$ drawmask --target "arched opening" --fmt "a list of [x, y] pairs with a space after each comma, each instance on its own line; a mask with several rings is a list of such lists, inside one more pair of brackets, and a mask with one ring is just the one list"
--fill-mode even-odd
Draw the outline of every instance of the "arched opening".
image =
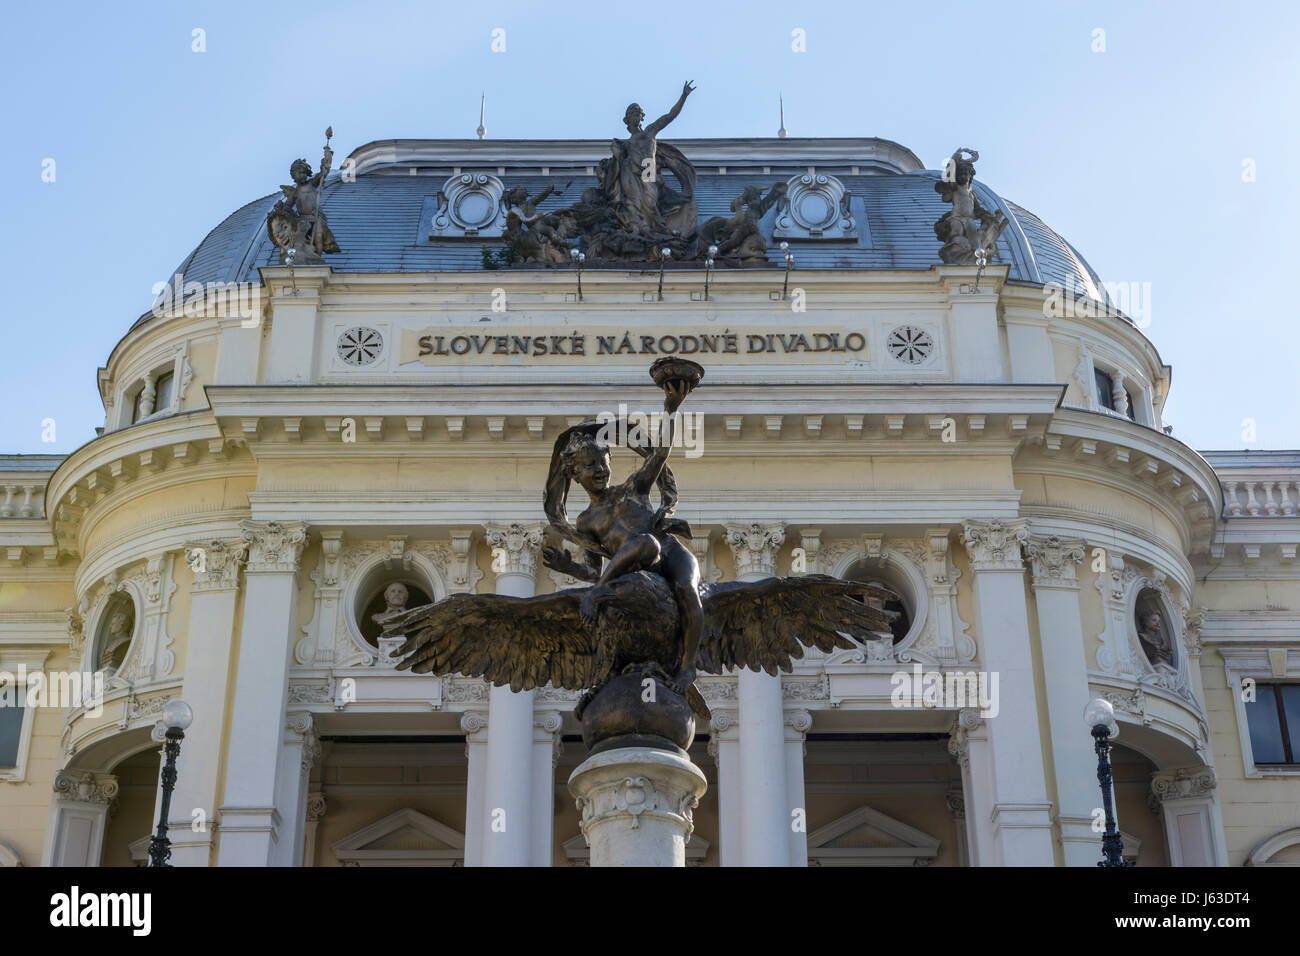
[[433, 588], [415, 568], [391, 570], [381, 565], [370, 571], [357, 590], [356, 613], [356, 624], [364, 640], [372, 647], [378, 647], [378, 639], [383, 629], [382, 618], [386, 615], [432, 603]]
[[889, 563], [880, 561], [870, 562], [864, 559], [855, 563], [844, 573], [843, 579], [878, 584], [890, 591], [895, 596], [884, 603], [884, 610], [895, 612], [899, 615], [890, 624], [895, 646], [904, 640], [911, 632], [916, 611], [916, 604], [909, 581], [903, 573]]
[[136, 621], [135, 605], [130, 595], [125, 592], [120, 592], [112, 596], [101, 615], [92, 658], [93, 666], [109, 675], [115, 674], [122, 664], [134, 634]]

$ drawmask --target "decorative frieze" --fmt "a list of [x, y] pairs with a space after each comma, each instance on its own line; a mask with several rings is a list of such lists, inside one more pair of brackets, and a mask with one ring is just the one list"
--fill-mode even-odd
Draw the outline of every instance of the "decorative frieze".
[[784, 523], [764, 524], [754, 522], [747, 525], [726, 525], [725, 538], [732, 551], [738, 580], [750, 576], [768, 577], [776, 575], [776, 560], [779, 550], [785, 539]]
[[1022, 519], [1008, 521], [968, 522], [963, 526], [962, 543], [966, 547], [974, 571], [1023, 570], [1021, 549], [1028, 539], [1027, 522]]

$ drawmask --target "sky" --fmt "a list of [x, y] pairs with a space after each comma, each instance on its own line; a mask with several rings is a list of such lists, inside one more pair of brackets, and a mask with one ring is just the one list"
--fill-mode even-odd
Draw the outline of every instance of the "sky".
[[[690, 2], [619, 0], [608, 4], [383, 2], [46, 2], [7, 7], [0, 37], [0, 266], [8, 278], [0, 410], [0, 453], [65, 454], [91, 439], [104, 418], [94, 373], [185, 256], [231, 211], [279, 186], [293, 157], [318, 158], [323, 128], [333, 125], [336, 166], [352, 149], [379, 138], [472, 138], [485, 92], [488, 138], [605, 138], [625, 134], [619, 120], [631, 99], [655, 115], [671, 105], [686, 78], [698, 86], [669, 138], [775, 135], [781, 95], [790, 136], [875, 136], [898, 141], [936, 169], [958, 145], [978, 149], [977, 179], [1041, 217], [1074, 245], [1104, 279], [1149, 290], [1147, 334], [1175, 373], [1164, 418], [1179, 439], [1198, 449], [1300, 448], [1300, 316], [1293, 299], [1300, 249], [1300, 192], [1285, 163], [1300, 155], [1296, 115], [1300, 97], [1300, 2], [1120, 2]], [[504, 51], [492, 51], [496, 30], [504, 30]]]

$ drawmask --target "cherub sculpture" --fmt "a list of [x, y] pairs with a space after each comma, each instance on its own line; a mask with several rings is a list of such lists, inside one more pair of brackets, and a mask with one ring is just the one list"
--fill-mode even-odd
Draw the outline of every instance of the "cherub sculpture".
[[947, 162], [943, 180], [935, 183], [934, 188], [946, 202], [951, 203], [953, 208], [944, 214], [934, 225], [935, 236], [944, 243], [939, 253], [942, 261], [947, 264], [973, 265], [977, 263], [977, 254], [982, 251], [991, 261], [994, 254], [996, 241], [1008, 221], [1001, 212], [994, 213], [982, 207], [972, 188], [975, 169], [973, 164], [980, 157], [977, 151], [959, 147]]
[[[701, 585], [697, 560], [678, 535], [690, 536], [689, 525], [672, 516], [678, 493], [667, 463], [675, 427], [669, 425], [643, 445], [630, 433], [627, 445], [645, 460], [623, 483], [610, 484], [611, 460], [602, 430], [614, 431], [609, 422], [591, 421], [566, 429], [555, 442], [544, 505], [552, 528], [586, 553], [582, 562], [555, 546], [542, 550], [547, 566], [594, 585], [528, 598], [461, 593], [386, 621], [385, 636], [407, 635], [398, 667], [419, 673], [475, 675], [518, 692], [547, 684], [586, 692], [574, 709], [592, 752], [614, 745], [686, 748], [695, 733], [693, 715], [707, 720], [710, 713], [694, 683], [698, 669], [717, 674], [727, 667], [787, 673], [806, 645], [825, 651], [856, 646], [854, 641], [889, 636], [893, 613], [882, 609], [891, 594], [878, 586], [817, 575]], [[705, 373], [698, 364], [679, 358], [663, 358], [652, 365], [651, 376], [664, 391], [668, 422]], [[576, 480], [592, 501], [572, 525], [566, 514], [567, 491]], [[661, 494], [660, 508], [652, 507], [648, 495], [657, 484]]]
[[322, 206], [322, 185], [331, 167], [333, 153], [329, 145], [333, 127], [326, 129], [327, 140], [324, 148], [320, 171], [314, 174], [309, 163], [304, 159], [295, 159], [289, 170], [294, 185], [281, 185], [284, 198], [278, 200], [268, 216], [267, 225], [269, 237], [280, 251], [281, 264], [289, 264], [289, 250], [294, 250], [293, 262], [297, 264], [321, 264], [321, 253], [339, 253], [340, 249], [328, 225]]

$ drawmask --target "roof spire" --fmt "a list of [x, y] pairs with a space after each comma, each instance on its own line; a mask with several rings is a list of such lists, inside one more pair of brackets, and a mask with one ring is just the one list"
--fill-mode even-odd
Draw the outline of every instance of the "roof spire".
[[481, 140], [485, 137], [486, 130], [484, 121], [485, 117], [485, 92], [481, 93], [480, 114], [480, 123], [476, 130], [477, 137]]
[[784, 117], [783, 96], [779, 95], [780, 109], [780, 127], [777, 132], [777, 138], [786, 138], [788, 134], [784, 124]]

